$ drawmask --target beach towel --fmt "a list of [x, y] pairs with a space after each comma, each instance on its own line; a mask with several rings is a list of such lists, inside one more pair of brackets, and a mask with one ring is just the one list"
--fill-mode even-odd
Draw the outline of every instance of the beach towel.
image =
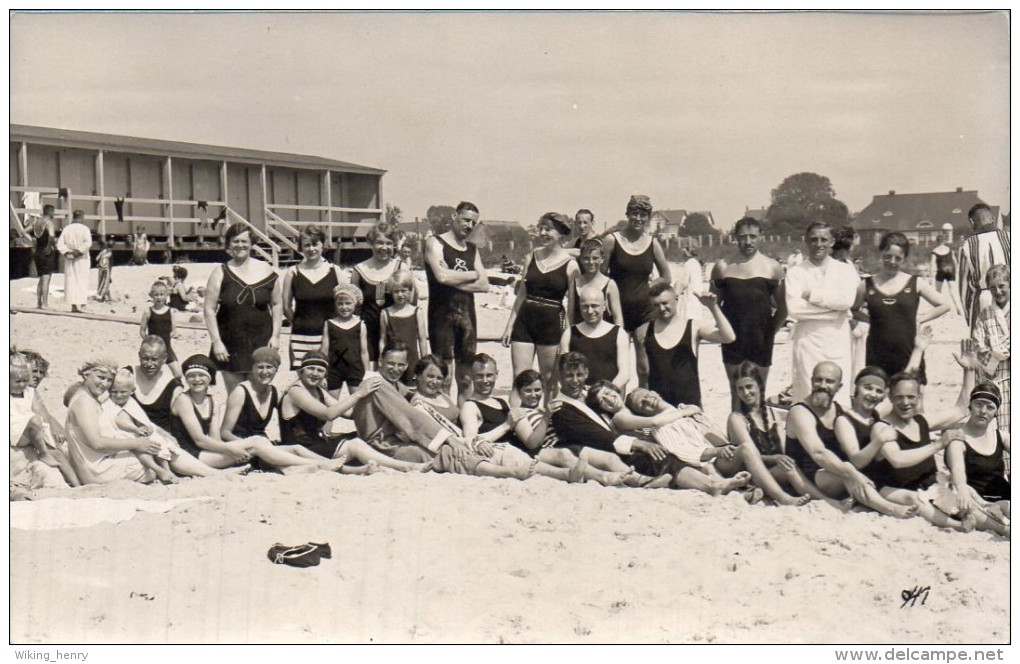
[[29, 501], [14, 502], [10, 504], [10, 525], [11, 529], [30, 530], [52, 530], [70, 528], [86, 527], [103, 523], [117, 523], [131, 519], [139, 512], [164, 513], [184, 503], [207, 500], [210, 498], [193, 498], [158, 501], [131, 499], [90, 498], [81, 497], [72, 499], [66, 498], [53, 498]]

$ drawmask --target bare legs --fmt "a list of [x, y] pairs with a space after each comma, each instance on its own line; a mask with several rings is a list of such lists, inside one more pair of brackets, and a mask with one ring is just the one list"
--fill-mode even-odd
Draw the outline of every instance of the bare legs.
[[634, 345], [635, 357], [635, 370], [638, 381], [638, 386], [644, 388], [648, 388], [649, 364], [646, 351], [646, 334], [650, 322], [646, 322], [634, 330], [630, 335]]
[[37, 285], [37, 309], [48, 309], [48, 299], [51, 276], [50, 274], [45, 274], [47, 275], [40, 276]]

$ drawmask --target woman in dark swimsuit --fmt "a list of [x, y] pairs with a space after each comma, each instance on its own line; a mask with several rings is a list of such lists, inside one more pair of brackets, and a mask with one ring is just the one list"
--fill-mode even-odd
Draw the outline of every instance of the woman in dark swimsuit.
[[35, 240], [33, 259], [39, 279], [37, 286], [37, 308], [42, 309], [48, 308], [48, 297], [51, 274], [57, 271], [58, 261], [53, 215], [55, 210], [53, 205], [44, 205], [43, 210], [43, 216], [37, 219], [30, 230]]
[[[882, 237], [879, 246], [881, 254], [881, 268], [878, 273], [865, 279], [860, 285], [858, 300], [867, 306], [866, 313], [858, 308], [854, 317], [870, 323], [867, 339], [866, 365], [880, 367], [890, 376], [905, 370], [913, 350], [918, 325], [942, 316], [949, 311], [949, 305], [944, 303], [943, 298], [927, 281], [902, 271], [901, 266], [909, 254], [909, 242], [902, 233], [892, 232]], [[918, 308], [921, 297], [932, 307], [919, 317]], [[924, 364], [922, 360], [918, 373], [920, 384], [926, 384]]]
[[290, 339], [290, 367], [297, 367], [307, 351], [320, 349], [325, 321], [331, 317], [334, 311], [333, 290], [340, 282], [339, 269], [324, 259], [325, 234], [318, 227], [310, 226], [303, 229], [299, 238], [299, 248], [304, 258], [302, 262], [287, 270], [284, 276], [282, 291], [283, 311], [286, 318], [291, 322]]
[[670, 269], [661, 246], [658, 241], [647, 232], [653, 206], [647, 196], [636, 195], [631, 197], [626, 210], [628, 224], [623, 230], [612, 233], [604, 238], [605, 255], [602, 269], [616, 282], [619, 291], [623, 318], [623, 326], [634, 342], [635, 354], [635, 365], [639, 386], [648, 387], [649, 363], [645, 348], [648, 323], [656, 316], [649, 294], [649, 282], [654, 266], [658, 271], [660, 277], [668, 282], [672, 280]]
[[993, 383], [984, 382], [976, 385], [970, 395], [969, 417], [966, 423], [946, 431], [942, 437], [948, 442], [946, 460], [960, 513], [986, 516], [984, 523], [976, 524], [979, 528], [983, 525], [1004, 536], [1009, 536], [1009, 527], [1002, 523], [1010, 518], [1011, 487], [1006, 475], [1005, 452], [1011, 452], [1009, 432], [995, 428], [996, 413], [1001, 405], [1001, 393]]
[[551, 211], [543, 215], [538, 222], [538, 241], [545, 244], [533, 252], [527, 263], [524, 279], [519, 282], [515, 303], [506, 324], [502, 340], [503, 345], [511, 348], [512, 368], [514, 375], [531, 368], [537, 355], [538, 368], [548, 392], [547, 401], [555, 391], [554, 368], [565, 317], [564, 300], [569, 285], [579, 272], [577, 264], [561, 244], [570, 233], [569, 218]]
[[[386, 223], [380, 223], [367, 234], [367, 239], [371, 244], [373, 254], [371, 258], [356, 265], [351, 275], [350, 283], [362, 290], [363, 298], [360, 316], [366, 328], [369, 359], [373, 364], [379, 361], [379, 343], [381, 331], [381, 310], [393, 305], [392, 296], [387, 292], [386, 283], [402, 263], [395, 255], [397, 244], [401, 236], [397, 228]], [[416, 301], [416, 297], [412, 293], [412, 302]]]
[[740, 399], [740, 410], [730, 414], [727, 423], [727, 438], [739, 447], [741, 460], [744, 467], [751, 473], [752, 479], [766, 494], [778, 504], [800, 506], [809, 503], [812, 497], [806, 492], [796, 495], [785, 492], [783, 485], [792, 487], [797, 483], [795, 463], [783, 453], [782, 441], [774, 412], [764, 401], [764, 379], [758, 366], [746, 360], [737, 367], [735, 375], [735, 389]]
[[205, 300], [205, 320], [212, 342], [210, 354], [223, 374], [225, 386], [229, 395], [251, 368], [251, 352], [262, 345], [278, 349], [280, 330], [283, 318], [281, 288], [277, 273], [269, 264], [251, 257], [252, 241], [250, 228], [239, 222], [229, 226], [224, 236], [230, 260], [211, 273], [207, 286]]

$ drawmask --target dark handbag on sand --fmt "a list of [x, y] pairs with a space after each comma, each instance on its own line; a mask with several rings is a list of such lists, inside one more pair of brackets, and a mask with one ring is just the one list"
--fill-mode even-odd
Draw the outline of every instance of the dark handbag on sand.
[[321, 558], [331, 559], [331, 546], [327, 543], [308, 543], [294, 546], [276, 543], [269, 550], [267, 556], [273, 564], [283, 564], [296, 567], [310, 567], [319, 565]]

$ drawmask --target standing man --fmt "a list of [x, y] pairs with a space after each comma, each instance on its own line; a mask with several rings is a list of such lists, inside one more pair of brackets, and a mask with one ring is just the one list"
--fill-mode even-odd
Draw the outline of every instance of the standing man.
[[741, 362], [749, 361], [757, 367], [765, 384], [771, 366], [775, 334], [786, 321], [786, 305], [782, 290], [784, 274], [782, 266], [775, 260], [759, 252], [758, 243], [761, 236], [761, 223], [752, 217], [745, 217], [737, 221], [732, 235], [738, 246], [738, 254], [730, 259], [721, 259], [714, 266], [711, 277], [711, 288], [721, 301], [721, 310], [733, 328], [736, 338], [734, 342], [722, 345], [722, 356], [731, 391], [731, 410], [738, 413], [741, 404], [735, 389], [736, 371]]
[[429, 290], [428, 321], [429, 340], [433, 352], [454, 365], [454, 373], [458, 386], [458, 401], [462, 403], [471, 393], [471, 363], [476, 352], [477, 330], [474, 293], [488, 291], [489, 283], [477, 247], [466, 239], [478, 223], [479, 209], [471, 202], [461, 202], [456, 208], [451, 228], [443, 234], [427, 238], [425, 248], [425, 270]]
[[996, 264], [1010, 265], [1010, 244], [1009, 237], [1003, 230], [996, 228], [996, 219], [989, 206], [983, 203], [977, 203], [967, 213], [974, 232], [961, 246], [958, 262], [960, 296], [968, 326], [973, 330], [981, 309], [992, 304], [992, 299], [985, 276], [989, 268]]
[[74, 209], [71, 222], [62, 231], [57, 241], [57, 249], [64, 258], [65, 292], [65, 300], [70, 304], [72, 313], [84, 313], [84, 307], [87, 300], [90, 264], [89, 251], [93, 243], [90, 231], [84, 223], [84, 211]]
[[[802, 401], [811, 393], [811, 378], [813, 369], [821, 362], [832, 361], [840, 370], [842, 375], [850, 375], [852, 364], [852, 350], [850, 321], [860, 279], [853, 265], [835, 260], [829, 255], [834, 241], [831, 227], [826, 222], [814, 222], [808, 227], [805, 237], [807, 248], [807, 260], [788, 269], [784, 284], [788, 315], [797, 321], [792, 336], [792, 396], [794, 403]], [[849, 405], [849, 385], [841, 384], [835, 398]]]

